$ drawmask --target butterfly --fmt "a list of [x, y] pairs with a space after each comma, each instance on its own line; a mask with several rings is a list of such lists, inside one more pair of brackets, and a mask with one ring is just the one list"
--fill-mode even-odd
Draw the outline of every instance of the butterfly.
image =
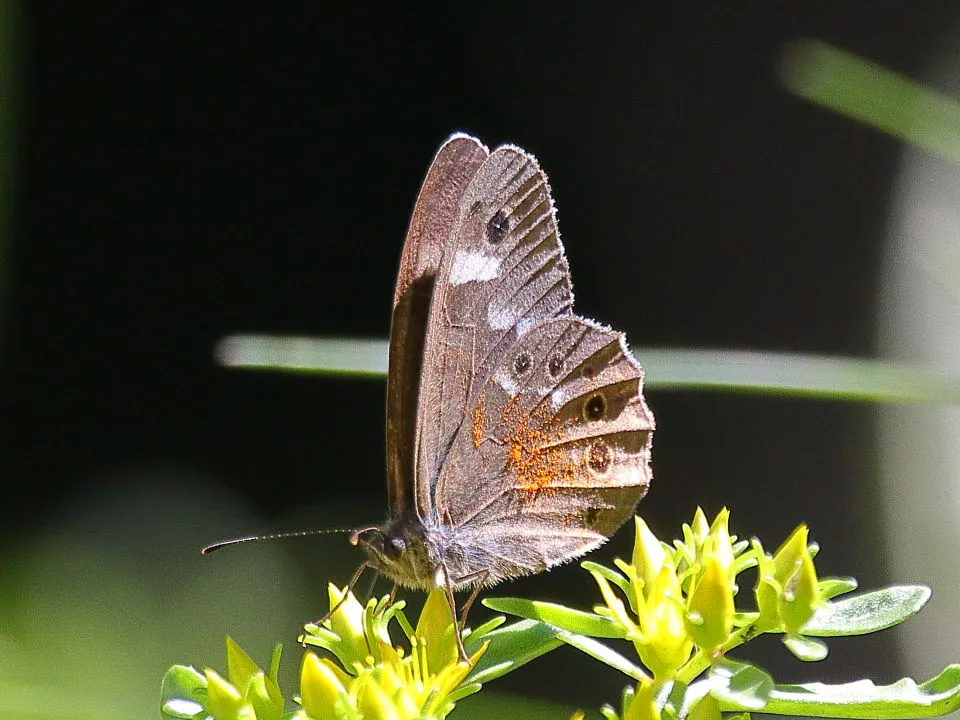
[[581, 556], [602, 544], [630, 517], [651, 483], [651, 446], [655, 420], [643, 397], [643, 370], [628, 349], [623, 334], [574, 314], [572, 286], [547, 179], [534, 157], [509, 144], [490, 151], [477, 139], [458, 132], [445, 140], [432, 161], [415, 204], [401, 255], [391, 318], [386, 422], [388, 517], [385, 523], [355, 530], [351, 541], [364, 549], [367, 558], [355, 576], [370, 567], [402, 586], [423, 589], [443, 588], [454, 612], [454, 590], [473, 589], [463, 616], [480, 589], [511, 578], [540, 572]]

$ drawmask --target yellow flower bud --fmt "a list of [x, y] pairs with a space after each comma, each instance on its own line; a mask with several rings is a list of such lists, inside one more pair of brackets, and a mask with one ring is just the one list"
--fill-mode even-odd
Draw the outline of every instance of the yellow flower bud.
[[708, 535], [710, 530], [704, 511], [698, 506], [695, 513], [691, 528], [695, 542], [697, 547], [701, 546]]
[[336, 703], [348, 696], [342, 680], [328, 663], [324, 663], [313, 652], [307, 652], [304, 656], [301, 668], [300, 688], [302, 705], [307, 714], [314, 720], [332, 720], [336, 717], [334, 709]]
[[367, 641], [364, 634], [363, 607], [351, 592], [347, 593], [346, 599], [342, 600], [345, 593], [331, 583], [328, 587], [330, 607], [336, 609], [325, 623], [343, 642], [340, 650], [345, 651], [349, 650], [349, 656], [340, 658], [346, 667], [350, 667], [354, 662], [362, 662], [369, 652]]
[[686, 629], [695, 644], [704, 651], [711, 652], [728, 640], [732, 629], [734, 611], [733, 590], [727, 573], [719, 560], [714, 554], [706, 559], [703, 572], [699, 578], [696, 587], [688, 600]]
[[814, 565], [808, 549], [808, 528], [801, 524], [775, 554], [773, 560], [776, 576], [780, 589], [778, 600], [778, 612], [784, 630], [789, 633], [798, 631], [810, 618], [821, 602], [818, 582]]
[[722, 568], [729, 574], [734, 561], [733, 549], [728, 527], [729, 515], [729, 510], [724, 508], [718, 513], [711, 526], [710, 531], [710, 535], [714, 540], [713, 546], [715, 554]]
[[811, 617], [820, 604], [819, 584], [813, 561], [805, 548], [800, 557], [796, 562], [793, 574], [786, 580], [780, 599], [779, 608], [780, 616], [786, 633], [798, 632]]
[[362, 683], [358, 693], [357, 702], [358, 709], [364, 720], [404, 720], [391, 698], [371, 678], [367, 677], [368, 681]]
[[[660, 572], [664, 564], [666, 556], [663, 546], [640, 517], [635, 516], [635, 541], [632, 559], [632, 565], [636, 569], [638, 577], [643, 583], [643, 588], [648, 588]], [[647, 590], [643, 589], [643, 594], [647, 595]]]
[[641, 636], [633, 641], [642, 663], [653, 673], [655, 680], [664, 680], [672, 678], [676, 671], [689, 659], [693, 644], [686, 631], [680, 586], [671, 562], [667, 561], [649, 589], [649, 593], [642, 605], [638, 618]]
[[207, 704], [206, 709], [208, 713], [219, 720], [253, 720], [254, 716], [252, 709], [244, 700], [237, 688], [211, 669], [205, 669], [205, 674], [207, 681]]

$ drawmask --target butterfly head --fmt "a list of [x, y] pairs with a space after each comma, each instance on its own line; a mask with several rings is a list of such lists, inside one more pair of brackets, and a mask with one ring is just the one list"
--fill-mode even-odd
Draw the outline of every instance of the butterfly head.
[[386, 576], [405, 587], [420, 589], [431, 589], [436, 586], [434, 570], [438, 563], [436, 559], [431, 559], [435, 553], [431, 552], [432, 543], [428, 540], [428, 533], [420, 521], [399, 520], [390, 521], [383, 525], [360, 528], [352, 534], [350, 540], [352, 544], [361, 546], [367, 556], [367, 564]]

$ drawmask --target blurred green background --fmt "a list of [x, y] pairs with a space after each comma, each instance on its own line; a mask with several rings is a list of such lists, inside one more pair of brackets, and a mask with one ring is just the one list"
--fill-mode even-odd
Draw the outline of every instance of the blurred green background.
[[[200, 558], [204, 543], [249, 533], [378, 523], [385, 513], [382, 379], [236, 370], [217, 363], [218, 342], [236, 333], [383, 339], [407, 215], [434, 148], [454, 129], [475, 133], [490, 144], [515, 142], [536, 154], [551, 180], [581, 313], [624, 330], [648, 372], [650, 405], [657, 414], [654, 484], [640, 511], [658, 534], [672, 536], [700, 503], [710, 515], [728, 505], [734, 531], [774, 545], [803, 521], [823, 547], [817, 565], [823, 574], [854, 574], [866, 587], [897, 581], [931, 585], [931, 606], [897, 632], [833, 643], [826, 662], [801, 666], [773, 641], [751, 644], [748, 655], [783, 681], [928, 678], [957, 658], [958, 436], [957, 398], [960, 253], [956, 40], [960, 19], [955, 3], [776, 6], [761, 4], [652, 10], [630, 3], [562, 8], [546, 3], [328, 7], [304, 2], [220, 9], [188, 4], [94, 6], [0, 2], [0, 400], [4, 420], [0, 552], [0, 718], [156, 718], [161, 675], [173, 662], [223, 667], [223, 636], [228, 633], [262, 663], [277, 640], [286, 643], [286, 689], [296, 673], [298, 628], [324, 611], [326, 581], [345, 582], [361, 558], [340, 534], [247, 546]], [[561, 717], [617, 699], [626, 680], [563, 648], [487, 689], [563, 704], [518, 708], [516, 717]], [[588, 575], [574, 565], [498, 588], [494, 594], [523, 594], [588, 608], [596, 595]], [[489, 717], [487, 691], [457, 710]], [[627, 530], [597, 555], [629, 552]]]

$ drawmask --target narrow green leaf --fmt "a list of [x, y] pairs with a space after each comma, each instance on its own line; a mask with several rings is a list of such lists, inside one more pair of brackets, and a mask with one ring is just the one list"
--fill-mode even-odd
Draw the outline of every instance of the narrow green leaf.
[[502, 615], [498, 615], [493, 617], [476, 628], [468, 628], [465, 630], [464, 641], [466, 642], [467, 638], [471, 638], [475, 641], [482, 642], [485, 636], [495, 629], [501, 626], [506, 622], [506, 618]]
[[593, 637], [612, 638], [625, 638], [625, 632], [621, 626], [611, 619], [595, 614], [569, 608], [558, 604], [517, 598], [487, 598], [482, 601], [485, 606], [497, 612], [503, 612], [525, 618], [542, 621], [568, 631]]
[[464, 698], [478, 692], [483, 688], [481, 683], [472, 682], [467, 684], [462, 685], [448, 695], [445, 702], [451, 705], [457, 703]]
[[830, 600], [841, 595], [854, 591], [858, 588], [858, 583], [855, 578], [849, 577], [829, 577], [825, 578], [821, 578], [819, 583], [821, 598], [824, 600]]
[[[508, 673], [560, 646], [562, 642], [558, 637], [560, 630], [544, 623], [533, 620], [521, 620], [492, 630], [483, 637], [482, 642], [490, 640], [490, 645], [468, 678], [471, 682], [485, 683]], [[472, 636], [464, 640], [468, 654], [474, 652], [479, 646], [481, 640]]]
[[269, 667], [269, 676], [274, 683], [278, 683], [279, 668], [281, 659], [283, 646], [279, 643], [275, 645], [271, 655], [271, 659]]
[[931, 592], [929, 588], [917, 585], [911, 586], [904, 585], [885, 588], [861, 594], [836, 602], [829, 602], [818, 610], [801, 631], [803, 635], [822, 637], [860, 635], [878, 631], [899, 624], [918, 612], [929, 599]]
[[591, 561], [583, 561], [580, 566], [589, 572], [598, 574], [621, 589], [625, 596], [629, 596], [629, 580], [619, 573], [612, 569], [598, 563]]
[[558, 629], [557, 637], [566, 643], [636, 680], [649, 680], [649, 677], [642, 668], [636, 665], [622, 655], [601, 642], [585, 636]]
[[937, 717], [960, 709], [960, 665], [950, 665], [938, 676], [920, 685], [908, 678], [885, 686], [878, 686], [867, 680], [838, 685], [815, 683], [799, 685], [777, 685], [772, 691], [764, 712], [777, 714], [840, 718], [858, 718], [876, 720]]
[[805, 637], [801, 635], [793, 634], [789, 634], [784, 636], [782, 640], [784, 644], [793, 655], [802, 661], [809, 662], [819, 661], [825, 659], [828, 654], [828, 647], [824, 642], [811, 637]]
[[724, 658], [712, 667], [709, 674], [711, 694], [719, 700], [723, 710], [760, 710], [765, 708], [774, 684], [772, 677], [767, 673], [754, 665], [734, 661], [728, 658]]

